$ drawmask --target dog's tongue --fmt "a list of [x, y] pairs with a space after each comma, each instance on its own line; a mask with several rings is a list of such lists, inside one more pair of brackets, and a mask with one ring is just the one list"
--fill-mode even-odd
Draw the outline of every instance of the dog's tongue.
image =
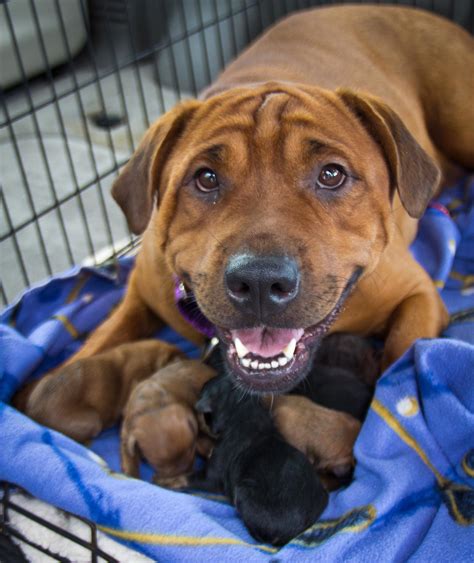
[[294, 339], [298, 341], [304, 333], [304, 329], [283, 329], [263, 327], [235, 330], [230, 331], [233, 339], [238, 338], [248, 351], [259, 356], [266, 358], [280, 354], [287, 345]]

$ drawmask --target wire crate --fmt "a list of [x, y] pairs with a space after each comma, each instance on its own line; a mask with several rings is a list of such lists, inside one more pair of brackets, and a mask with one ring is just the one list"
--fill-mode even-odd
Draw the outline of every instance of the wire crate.
[[[0, 4], [1, 70], [0, 145], [1, 217], [0, 232], [1, 278], [0, 291], [3, 304], [10, 302], [21, 290], [46, 277], [79, 263], [95, 264], [128, 248], [134, 241], [118, 208], [110, 198], [109, 189], [118, 171], [127, 161], [147, 127], [180, 99], [195, 95], [216, 77], [220, 70], [262, 30], [287, 13], [325, 3], [312, 0], [109, 0], [42, 0], [16, 0]], [[401, 2], [435, 10], [473, 29], [473, 2], [461, 0], [420, 0], [416, 2]]]
[[[345, 3], [310, 0], [67, 0], [14, 0], [0, 3], [0, 82], [1, 94], [0, 117], [0, 218], [0, 296], [5, 306], [22, 290], [43, 279], [76, 264], [98, 264], [129, 251], [138, 241], [128, 230], [120, 211], [109, 195], [110, 187], [120, 168], [126, 163], [148, 126], [181, 99], [195, 96], [251, 41], [276, 20], [293, 11], [319, 5]], [[383, 0], [378, 3], [413, 5], [437, 12], [474, 31], [474, 3], [468, 0]], [[19, 510], [9, 498], [9, 486], [5, 483], [0, 493], [3, 505], [3, 520], [0, 524], [0, 535], [15, 535], [8, 523], [8, 510]], [[100, 555], [105, 560], [115, 560], [97, 549], [94, 526], [91, 522], [90, 552], [92, 562]], [[33, 521], [36, 516], [22, 509]]]
[[[0, 561], [7, 563], [23, 562], [28, 560], [25, 555], [32, 561], [52, 561], [66, 563], [73, 561], [83, 561], [115, 563], [122, 561], [144, 562], [150, 560], [129, 549], [118, 545], [103, 534], [94, 523], [86, 519], [65, 511], [61, 511], [36, 500], [25, 491], [6, 482], [0, 482]], [[114, 556], [106, 551], [114, 551]], [[67, 549], [67, 556], [63, 555]], [[17, 544], [21, 546], [21, 551]]]

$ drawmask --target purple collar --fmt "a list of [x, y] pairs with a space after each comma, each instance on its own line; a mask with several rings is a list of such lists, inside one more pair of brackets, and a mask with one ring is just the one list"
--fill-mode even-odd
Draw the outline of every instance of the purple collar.
[[208, 338], [212, 338], [216, 333], [215, 327], [204, 315], [197, 304], [196, 299], [193, 293], [187, 290], [183, 282], [176, 276], [174, 276], [174, 281], [175, 287], [174, 292], [175, 302], [178, 309], [185, 320], [190, 324], [199, 332]]

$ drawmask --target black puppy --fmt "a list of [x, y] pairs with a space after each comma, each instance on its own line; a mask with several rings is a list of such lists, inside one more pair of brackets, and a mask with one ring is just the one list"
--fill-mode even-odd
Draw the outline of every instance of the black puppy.
[[235, 389], [229, 377], [219, 376], [206, 383], [196, 406], [197, 411], [205, 414], [206, 421], [212, 433], [218, 436], [216, 445], [205, 469], [190, 478], [189, 486], [213, 492], [224, 492], [232, 501], [250, 532], [257, 540], [275, 545], [283, 545], [313, 524], [327, 505], [328, 495], [324, 489], [315, 470], [303, 454], [285, 442], [273, 424], [271, 416], [255, 396], [242, 396], [242, 391]]
[[372, 345], [366, 338], [350, 334], [336, 333], [325, 338], [321, 344], [310, 372], [303, 382], [297, 386], [293, 393], [303, 395], [315, 402], [328, 408], [345, 412], [363, 422], [373, 396], [373, 388], [372, 383], [376, 381], [379, 369], [377, 358]]

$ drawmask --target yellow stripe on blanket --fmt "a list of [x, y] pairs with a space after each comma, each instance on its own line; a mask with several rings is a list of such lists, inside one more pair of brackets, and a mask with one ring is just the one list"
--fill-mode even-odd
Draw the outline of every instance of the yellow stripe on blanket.
[[375, 398], [370, 406], [403, 441], [417, 453], [422, 460], [433, 473], [434, 474], [439, 485], [444, 486], [450, 482], [433, 466], [426, 453], [413, 437], [410, 435], [392, 413], [381, 403]]
[[474, 275], [468, 274], [462, 274], [456, 271], [452, 270], [449, 276], [451, 278], [462, 283], [464, 289], [465, 289], [474, 285]]
[[150, 544], [169, 545], [188, 547], [208, 547], [224, 545], [233, 545], [254, 548], [270, 553], [276, 553], [279, 549], [260, 544], [252, 544], [239, 540], [231, 538], [205, 537], [201, 537], [183, 536], [160, 534], [136, 532], [115, 529], [100, 525], [97, 527], [105, 533], [124, 540]]
[[466, 474], [470, 477], [474, 478], [474, 468], [469, 465], [468, 461], [468, 457], [469, 453], [464, 456], [464, 457], [461, 465]]
[[433, 472], [445, 502], [451, 515], [459, 525], [467, 526], [472, 525], [474, 521], [471, 508], [474, 492], [471, 487], [453, 482], [442, 475], [436, 468], [429, 459], [427, 454], [417, 441], [413, 438], [389, 410], [381, 403], [375, 398], [370, 406], [398, 436], [411, 448], [415, 451], [429, 469]]
[[91, 277], [91, 273], [87, 272], [81, 272], [77, 278], [77, 279], [68, 295], [67, 295], [65, 303], [69, 304], [75, 300], [76, 300], [80, 292], [89, 280]]
[[66, 316], [59, 314], [61, 315], [53, 315], [52, 319], [58, 320], [66, 329], [75, 340], [79, 339], [79, 333], [72, 323], [71, 322]]

